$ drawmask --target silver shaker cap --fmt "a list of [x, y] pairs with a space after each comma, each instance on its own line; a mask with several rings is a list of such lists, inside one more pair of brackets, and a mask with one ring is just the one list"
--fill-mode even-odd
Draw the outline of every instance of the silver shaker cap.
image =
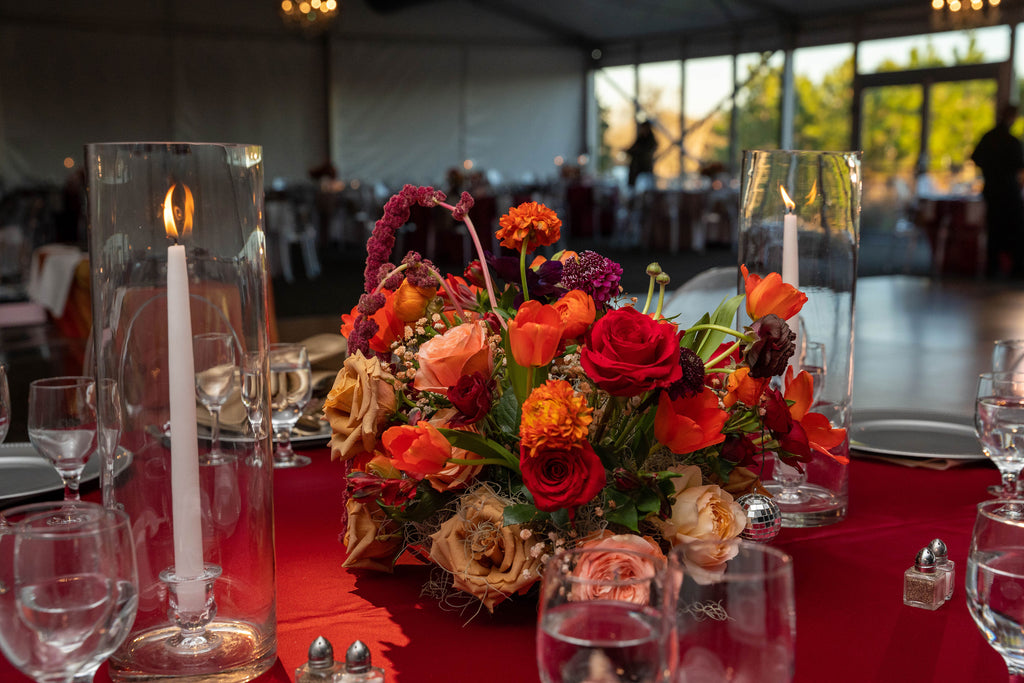
[[371, 660], [371, 654], [367, 646], [361, 640], [355, 640], [349, 647], [346, 653], [345, 662], [346, 673], [364, 673], [370, 670], [372, 665]]
[[328, 669], [332, 667], [334, 663], [334, 659], [333, 648], [330, 642], [322, 636], [318, 636], [310, 646], [308, 654], [309, 664], [310, 668], [317, 669]]

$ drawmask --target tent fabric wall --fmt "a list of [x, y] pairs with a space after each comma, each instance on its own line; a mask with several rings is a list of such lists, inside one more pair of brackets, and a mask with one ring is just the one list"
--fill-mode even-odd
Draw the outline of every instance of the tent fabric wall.
[[450, 167], [461, 167], [464, 160], [472, 160], [476, 169], [497, 169], [507, 182], [547, 177], [556, 172], [552, 161], [557, 154], [573, 160], [579, 152], [583, 135], [581, 109], [585, 101], [585, 70], [580, 52], [566, 48], [534, 46], [526, 50], [509, 47], [416, 45], [408, 46], [377, 42], [342, 41], [332, 48], [331, 107], [334, 124], [332, 154], [342, 177], [381, 181], [394, 186], [409, 182], [438, 184]]

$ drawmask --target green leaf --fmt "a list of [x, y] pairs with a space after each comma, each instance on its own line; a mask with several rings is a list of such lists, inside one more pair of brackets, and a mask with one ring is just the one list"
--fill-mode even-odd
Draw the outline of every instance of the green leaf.
[[453, 447], [460, 448], [476, 454], [484, 458], [504, 461], [506, 467], [518, 472], [519, 468], [518, 458], [498, 443], [487, 438], [477, 433], [461, 430], [442, 428], [438, 430], [446, 438]]
[[522, 524], [549, 519], [550, 515], [548, 513], [542, 512], [532, 505], [526, 504], [514, 504], [505, 507], [503, 513], [503, 522], [505, 526], [509, 526], [518, 524]]
[[569, 511], [566, 509], [560, 509], [551, 513], [550, 517], [553, 523], [559, 528], [568, 528], [570, 524], [569, 515]]
[[639, 533], [638, 523], [639, 519], [635, 502], [627, 495], [614, 489], [607, 489], [606, 495], [609, 502], [614, 505], [608, 505], [609, 509], [605, 514], [606, 519], [610, 522], [618, 524], [627, 528], [634, 532]]
[[645, 517], [650, 514], [657, 513], [661, 507], [661, 499], [657, 492], [647, 488], [640, 489], [636, 504], [636, 508], [641, 517]]
[[505, 434], [512, 436], [518, 436], [519, 427], [521, 420], [521, 407], [516, 398], [514, 392], [509, 391], [505, 391], [491, 409], [491, 415], [500, 431]]
[[396, 506], [387, 506], [380, 504], [381, 509], [391, 518], [401, 523], [412, 522], [422, 522], [430, 517], [447, 503], [446, 498], [424, 482], [420, 487], [415, 501], [403, 508]]
[[[705, 362], [710, 359], [713, 353], [726, 337], [726, 333], [716, 330], [699, 330], [691, 336], [689, 332], [684, 336], [683, 344], [694, 351]], [[743, 294], [738, 294], [724, 300], [714, 312], [702, 318], [698, 324], [707, 323], [729, 327], [735, 324], [736, 312], [746, 296]]]

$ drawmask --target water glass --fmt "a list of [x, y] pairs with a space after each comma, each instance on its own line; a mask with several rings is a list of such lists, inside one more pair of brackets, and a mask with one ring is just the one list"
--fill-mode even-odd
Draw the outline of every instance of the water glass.
[[769, 546], [737, 539], [725, 542], [699, 541], [677, 546], [669, 556], [670, 584], [680, 587], [675, 609], [677, 646], [673, 682], [678, 683], [708, 683], [722, 681], [741, 683], [786, 683], [794, 676], [795, 616], [792, 560], [787, 554]]
[[1010, 683], [1020, 683], [1024, 678], [1024, 500], [989, 500], [978, 505], [976, 519], [972, 534], [967, 564], [966, 587], [968, 608], [977, 626], [989, 643], [1003, 658], [1007, 665]]
[[975, 419], [975, 430], [985, 455], [999, 468], [1002, 481], [1002, 488], [998, 495], [1003, 498], [1015, 498], [1018, 478], [1024, 465], [1024, 373], [998, 372], [981, 374], [977, 385]]
[[13, 508], [0, 514], [0, 584], [9, 589], [0, 592], [0, 648], [12, 665], [41, 683], [90, 682], [97, 668], [126, 638], [134, 620], [138, 603], [138, 585], [132, 529], [126, 513], [79, 501], [69, 504], [75, 507], [75, 521], [67, 522], [65, 502], [36, 503]]
[[310, 364], [305, 346], [298, 344], [270, 344], [269, 351], [270, 365], [269, 386], [271, 405], [271, 420], [277, 445], [274, 455], [274, 468], [299, 467], [307, 465], [311, 462], [309, 457], [295, 453], [291, 444], [291, 430], [300, 418], [304, 408], [312, 397], [312, 380]]
[[211, 446], [209, 452], [200, 455], [200, 464], [213, 465], [225, 463], [228, 458], [222, 451], [220, 443], [220, 411], [230, 396], [235, 382], [236, 368], [235, 339], [231, 333], [205, 333], [193, 336], [194, 363], [196, 395], [198, 399], [211, 415]]
[[548, 562], [542, 583], [537, 641], [538, 667], [542, 683], [584, 683], [588, 681], [625, 681], [648, 683], [665, 682], [669, 667], [668, 642], [669, 625], [665, 602], [675, 593], [666, 587], [665, 558], [635, 550], [598, 548], [577, 548], [557, 555]]
[[69, 376], [35, 380], [31, 382], [29, 391], [28, 430], [29, 439], [37, 451], [53, 464], [64, 483], [64, 500], [80, 500], [79, 485], [82, 471], [96, 447], [97, 422], [95, 381], [91, 377]]
[[1024, 339], [1002, 339], [994, 342], [992, 356], [992, 372], [1024, 372]]

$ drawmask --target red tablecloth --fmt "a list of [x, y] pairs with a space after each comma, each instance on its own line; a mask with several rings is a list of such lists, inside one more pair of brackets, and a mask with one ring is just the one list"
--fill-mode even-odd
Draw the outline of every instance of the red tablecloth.
[[[986, 497], [985, 487], [999, 478], [988, 463], [944, 471], [914, 469], [856, 459], [851, 466], [849, 517], [837, 525], [811, 530], [784, 529], [775, 543], [794, 557], [797, 603], [797, 683], [821, 683], [1006, 681], [1005, 668], [999, 656], [985, 642], [967, 612], [963, 579], [975, 503]], [[339, 541], [341, 466], [330, 462], [327, 450], [316, 450], [310, 468], [275, 471], [279, 662], [258, 683], [291, 682], [296, 667], [304, 662], [309, 645], [319, 634], [330, 639], [340, 659], [349, 643], [358, 638], [370, 647], [376, 664], [387, 669], [389, 683], [534, 683], [538, 680], [534, 659], [535, 605], [526, 598], [499, 606], [496, 616], [448, 611], [419, 591], [430, 573], [429, 567], [402, 563], [393, 575], [355, 574], [341, 568], [345, 550]], [[918, 550], [936, 536], [944, 539], [956, 564], [957, 586], [952, 600], [934, 612], [902, 605], [902, 576]], [[28, 680], [1, 660], [0, 681], [18, 683]], [[96, 676], [97, 683], [109, 682], [104, 666]]]

